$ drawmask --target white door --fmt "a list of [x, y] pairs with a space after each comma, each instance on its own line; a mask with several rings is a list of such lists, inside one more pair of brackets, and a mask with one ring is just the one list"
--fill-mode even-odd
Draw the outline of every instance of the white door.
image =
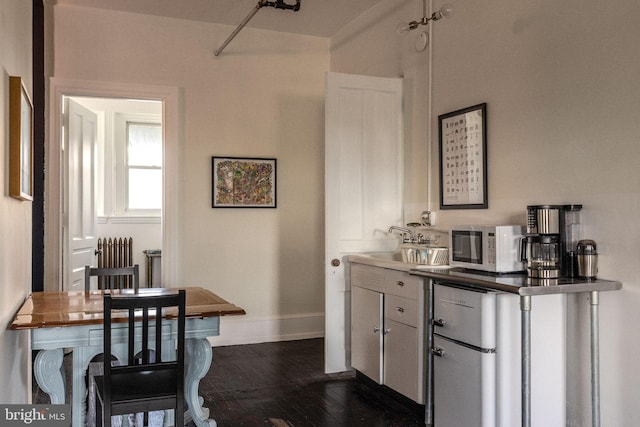
[[64, 132], [63, 159], [64, 157], [63, 224], [64, 254], [70, 254], [63, 261], [63, 291], [84, 290], [84, 265], [94, 265], [97, 238], [96, 234], [97, 222], [97, 217], [95, 200], [97, 132], [97, 115], [73, 100], [65, 98]]
[[390, 251], [397, 249], [397, 238], [388, 234], [388, 227], [403, 222], [403, 173], [402, 102], [402, 80], [398, 78], [382, 78], [332, 73], [328, 73], [325, 106], [325, 322], [325, 372], [337, 372], [349, 369], [350, 313], [350, 287], [345, 280], [345, 256], [352, 253]]

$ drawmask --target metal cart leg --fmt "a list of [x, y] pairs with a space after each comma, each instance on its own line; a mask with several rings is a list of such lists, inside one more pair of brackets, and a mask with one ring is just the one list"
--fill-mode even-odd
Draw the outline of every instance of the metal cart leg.
[[433, 325], [432, 320], [434, 316], [433, 292], [433, 280], [429, 279], [425, 279], [427, 299], [427, 315], [425, 316], [426, 349], [427, 353], [426, 362], [426, 382], [425, 405], [425, 425], [431, 427], [434, 421], [433, 404], [433, 356], [432, 352], [433, 348]]
[[591, 337], [591, 360], [592, 412], [592, 427], [600, 427], [600, 389], [599, 366], [599, 291], [592, 291], [590, 301], [590, 315], [591, 325], [590, 329]]
[[531, 427], [531, 296], [520, 296], [521, 322], [521, 357], [522, 383], [521, 388], [522, 396], [521, 400], [522, 412], [522, 427]]

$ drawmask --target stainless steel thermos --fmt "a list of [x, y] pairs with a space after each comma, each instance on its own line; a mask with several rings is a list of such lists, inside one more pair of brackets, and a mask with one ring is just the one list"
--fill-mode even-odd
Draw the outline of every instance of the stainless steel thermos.
[[577, 245], [577, 254], [578, 276], [582, 278], [591, 279], [595, 279], [598, 271], [598, 258], [596, 242], [592, 240], [584, 239], [586, 240], [580, 240]]

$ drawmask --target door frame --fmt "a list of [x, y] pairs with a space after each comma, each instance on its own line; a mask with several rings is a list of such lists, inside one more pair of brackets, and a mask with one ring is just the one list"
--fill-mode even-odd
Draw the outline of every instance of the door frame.
[[44, 262], [44, 291], [62, 291], [62, 246], [63, 242], [62, 229], [62, 168], [63, 164], [62, 153], [62, 101], [64, 96], [80, 96], [100, 98], [116, 98], [145, 99], [161, 101], [163, 105], [162, 117], [163, 125], [163, 195], [162, 218], [162, 282], [164, 287], [176, 286], [177, 277], [178, 225], [179, 221], [178, 194], [180, 160], [179, 156], [181, 143], [179, 106], [180, 94], [178, 87], [161, 86], [51, 78], [49, 88], [49, 135], [45, 157], [45, 191]]

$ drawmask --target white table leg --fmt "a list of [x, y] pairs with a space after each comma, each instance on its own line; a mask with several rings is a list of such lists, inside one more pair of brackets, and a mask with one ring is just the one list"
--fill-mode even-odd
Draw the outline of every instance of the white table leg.
[[63, 361], [63, 349], [53, 349], [51, 350], [40, 350], [37, 354], [34, 363], [34, 376], [39, 387], [49, 395], [52, 404], [65, 404], [65, 373], [62, 365]]
[[211, 366], [212, 356], [212, 352], [211, 345], [207, 338], [191, 338], [186, 340], [185, 352], [186, 362], [185, 397], [188, 407], [190, 416], [197, 427], [216, 427], [217, 423], [213, 420], [209, 418], [209, 409], [202, 406], [203, 401], [198, 395], [198, 389], [200, 380], [205, 376]]

